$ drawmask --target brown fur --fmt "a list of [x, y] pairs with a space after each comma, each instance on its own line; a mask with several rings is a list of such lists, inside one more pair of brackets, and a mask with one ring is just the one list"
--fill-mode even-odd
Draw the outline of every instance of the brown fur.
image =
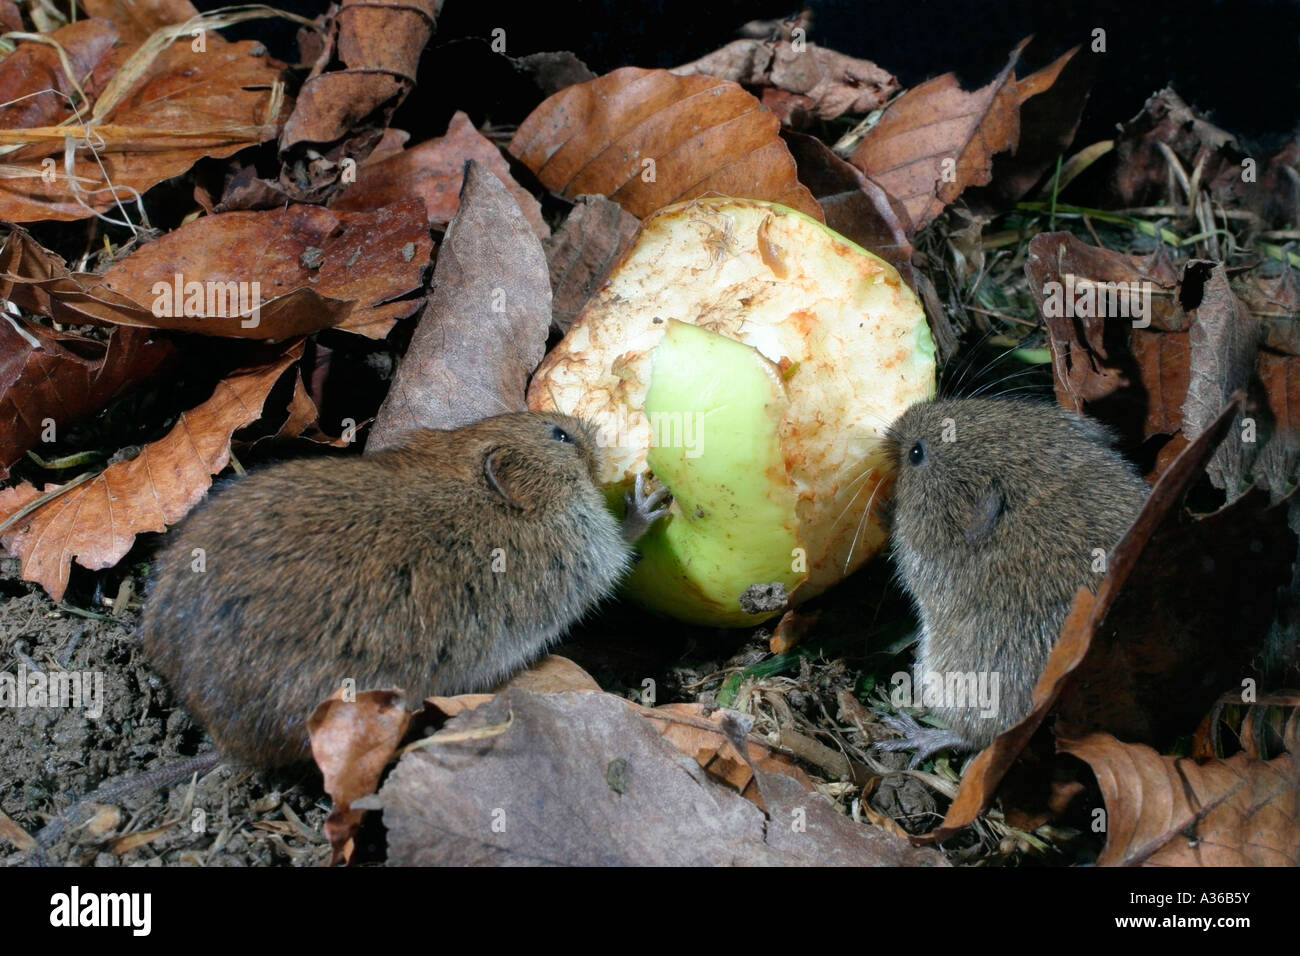
[[[563, 415], [521, 413], [499, 416], [456, 431], [418, 431], [407, 444], [365, 457], [292, 461], [252, 474], [214, 496], [177, 529], [158, 561], [142, 627], [145, 651], [188, 709], [203, 722], [226, 755], [259, 766], [291, 762], [309, 755], [305, 719], [349, 677], [358, 689], [401, 686], [411, 698], [486, 690], [527, 664], [613, 588], [630, 561], [629, 550], [597, 484], [598, 451], [593, 433], [578, 420]], [[205, 551], [206, 571], [191, 570], [197, 548]], [[505, 571], [493, 571], [494, 549], [502, 549]], [[552, 438], [555, 426], [572, 436], [571, 444]]]
[[[1029, 711], [1032, 692], [1078, 587], [1095, 588], [1103, 575], [1093, 570], [1094, 548], [1109, 553], [1143, 505], [1147, 489], [1137, 472], [1112, 446], [1112, 436], [1100, 425], [1055, 405], [1007, 399], [950, 399], [914, 405], [891, 427], [890, 450], [898, 470], [892, 509], [893, 551], [902, 581], [916, 602], [922, 626], [914, 687], [919, 689], [924, 672], [999, 674], [1000, 707], [994, 718], [980, 718], [978, 708], [941, 707], [936, 714], [975, 748], [982, 747]], [[925, 461], [913, 465], [909, 454], [919, 441]], [[953, 442], [942, 441], [946, 420], [951, 420]]]

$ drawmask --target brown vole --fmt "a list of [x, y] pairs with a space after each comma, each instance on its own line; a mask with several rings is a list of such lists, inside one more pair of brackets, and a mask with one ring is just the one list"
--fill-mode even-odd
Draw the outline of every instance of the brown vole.
[[581, 420], [558, 414], [516, 413], [495, 417], [455, 431], [416, 431], [407, 443], [366, 457], [289, 461], [252, 474], [212, 497], [178, 528], [157, 562], [143, 622], [144, 650], [187, 708], [201, 720], [226, 755], [255, 766], [284, 764], [309, 756], [306, 717], [350, 677], [356, 689], [400, 686], [413, 698], [486, 690], [530, 662], [612, 589], [630, 563], [630, 543], [663, 511], [654, 511], [664, 493], [646, 497], [639, 480], [622, 530], [597, 483], [599, 454], [594, 433]]
[[[1028, 712], [1033, 689], [1080, 585], [1095, 589], [1107, 567], [1108, 556], [1142, 506], [1148, 489], [1134, 468], [1113, 448], [1113, 436], [1100, 424], [1052, 404], [1001, 398], [955, 398], [912, 405], [889, 429], [888, 447], [897, 471], [891, 507], [892, 549], [902, 582], [915, 600], [921, 623], [912, 697], [942, 682], [946, 693], [931, 710], [952, 730], [921, 729], [907, 717], [894, 723], [906, 737], [878, 744], [883, 749], [918, 749], [912, 765], [940, 749], [980, 749]], [[955, 693], [972, 689], [971, 674], [988, 693], [983, 703]]]

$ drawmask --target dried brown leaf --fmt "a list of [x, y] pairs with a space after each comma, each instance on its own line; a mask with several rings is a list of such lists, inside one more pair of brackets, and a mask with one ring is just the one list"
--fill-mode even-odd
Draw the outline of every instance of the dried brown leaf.
[[554, 693], [591, 691], [598, 692], [602, 689], [593, 677], [573, 661], [561, 655], [550, 654], [544, 657], [528, 669], [519, 673], [493, 691], [498, 694], [510, 688], [520, 689], [538, 693]]
[[[16, 130], [25, 128], [55, 126], [70, 114], [69, 100], [77, 97], [77, 84], [68, 78], [59, 55], [60, 48], [67, 58], [77, 83], [88, 81], [97, 68], [108, 58], [118, 40], [118, 27], [108, 20], [96, 18], [69, 24], [47, 36], [51, 43], [21, 42], [0, 64], [0, 123], [0, 130]], [[11, 164], [11, 154], [4, 158], [5, 164]], [[0, 189], [4, 188], [7, 177], [0, 180]], [[87, 104], [80, 104], [84, 114], [88, 108]]]
[[[381, 139], [394, 111], [414, 85], [420, 55], [433, 32], [443, 0], [343, 0], [339, 7], [331, 10], [331, 21], [326, 32], [329, 42], [319, 51], [311, 74], [304, 83], [295, 106], [280, 135], [280, 149], [284, 162], [279, 182], [288, 194], [304, 201], [322, 201], [338, 189], [343, 159], [363, 159]], [[342, 69], [328, 69], [341, 63]]]
[[779, 136], [779, 121], [737, 84], [705, 76], [678, 77], [667, 71], [628, 67], [565, 89], [541, 103], [520, 126], [508, 149], [551, 190], [571, 199], [585, 193], [607, 196], [641, 219], [667, 204], [711, 193], [779, 202], [822, 220], [821, 208], [796, 178], [794, 163]]
[[[114, 264], [103, 276], [72, 276], [77, 286], [96, 298], [136, 303], [137, 308], [129, 313], [69, 294], [65, 306], [82, 320], [157, 327], [233, 337], [284, 339], [333, 326], [375, 338], [383, 337], [396, 321], [418, 310], [422, 300], [408, 297], [421, 288], [423, 271], [433, 250], [421, 201], [411, 198], [368, 212], [336, 212], [318, 207], [297, 205], [285, 209], [229, 213], [200, 218], [167, 234]], [[234, 283], [249, 301], [263, 300], [256, 324], [211, 295]], [[191, 300], [197, 305], [191, 314], [174, 315], [178, 298], [188, 313]], [[198, 283], [207, 294], [194, 301], [190, 283]], [[178, 296], [175, 277], [183, 283]]]
[[551, 291], [547, 263], [539, 241], [520, 215], [517, 204], [501, 181], [476, 161], [469, 162], [458, 211], [439, 252], [429, 301], [367, 440], [367, 452], [397, 444], [411, 428], [457, 428], [494, 414], [524, 410], [524, 391], [528, 378], [542, 359], [551, 322]]
[[106, 342], [52, 330], [12, 315], [0, 316], [0, 479], [8, 475], [8, 467], [41, 441], [47, 422], [52, 423], [57, 434], [63, 427], [84, 420], [133, 387], [153, 378], [171, 362], [177, 352], [168, 340], [151, 337], [147, 331], [126, 328], [114, 330]]
[[307, 722], [313, 757], [324, 778], [323, 784], [333, 803], [323, 831], [334, 849], [334, 861], [350, 861], [354, 850], [354, 836], [366, 811], [352, 808], [352, 802], [373, 793], [398, 744], [406, 732], [411, 717], [401, 692], [396, 690], [364, 690], [357, 692], [351, 700], [345, 700], [341, 689], [317, 707]]
[[[210, 399], [182, 415], [166, 436], [142, 448], [137, 457], [110, 465], [98, 476], [45, 503], [0, 534], [0, 542], [11, 555], [21, 558], [21, 578], [39, 583], [55, 601], [61, 600], [67, 585], [72, 561], [93, 570], [111, 567], [127, 553], [139, 532], [159, 532], [178, 521], [202, 498], [212, 479], [229, 461], [230, 435], [259, 418], [266, 396], [288, 366], [302, 353], [298, 344], [271, 362], [236, 372], [219, 383]], [[26, 483], [0, 491], [0, 522], [40, 496], [40, 491]]]
[[1074, 47], [1047, 66], [1015, 82], [1020, 115], [1019, 143], [1012, 151], [999, 154], [994, 159], [992, 177], [989, 187], [978, 196], [967, 194], [967, 201], [980, 212], [999, 213], [1029, 192], [1072, 143], [1090, 90], [1095, 57], [1080, 54], [1080, 47]]
[[554, 322], [562, 332], [567, 332], [575, 317], [633, 243], [639, 228], [639, 222], [617, 204], [599, 196], [579, 196], [563, 224], [549, 240], [544, 243], [554, 298], [552, 312]]
[[1122, 125], [1115, 142], [1115, 182], [1120, 204], [1126, 206], [1152, 205], [1166, 202], [1187, 203], [1187, 197], [1181, 194], [1169, 195], [1171, 179], [1169, 164], [1160, 146], [1165, 145], [1178, 157], [1189, 176], [1198, 164], [1202, 166], [1202, 179], [1207, 183], [1225, 167], [1235, 166], [1239, 175], [1241, 167], [1236, 164], [1236, 142], [1230, 134], [1214, 126], [1199, 116], [1169, 87], [1151, 96], [1137, 117]]
[[550, 96], [569, 86], [595, 79], [595, 74], [574, 53], [566, 51], [556, 51], [530, 54], [513, 59], [516, 70], [530, 77], [544, 96]]
[[[1232, 393], [1247, 389], [1255, 367], [1261, 338], [1259, 325], [1229, 287], [1226, 271], [1222, 264], [1192, 259], [1184, 267], [1179, 299], [1193, 306], [1193, 319], [1188, 339], [1190, 376], [1182, 410], [1182, 430], [1186, 438], [1193, 439], [1212, 421]], [[1240, 494], [1260, 442], [1224, 442], [1206, 471], [1217, 487], [1227, 488], [1230, 500]]]
[[1061, 748], [1087, 762], [1095, 773], [1105, 801], [1107, 813], [1107, 844], [1097, 862], [1101, 865], [1198, 866], [1300, 866], [1300, 763], [1292, 752], [1266, 762], [1240, 753], [1227, 759], [1194, 760], [1160, 754], [1146, 746], [1126, 744], [1109, 735], [1094, 733], [1082, 738], [1061, 741]]
[[750, 86], [769, 86], [806, 99], [808, 112], [820, 120], [833, 120], [846, 113], [865, 114], [884, 105], [900, 87], [895, 77], [872, 62], [848, 56], [809, 42], [801, 43], [797, 48], [788, 40], [773, 42], [756, 39], [740, 39], [700, 59], [672, 69], [676, 75], [708, 75]]
[[83, 0], [82, 5], [86, 15], [93, 18], [102, 17], [113, 21], [119, 29], [123, 41], [137, 43], [145, 40], [158, 29], [173, 24], [183, 23], [198, 15], [198, 11], [189, 0]]
[[910, 287], [916, 288], [911, 262], [913, 247], [909, 238], [912, 228], [906, 211], [900, 203], [855, 167], [842, 159], [817, 138], [790, 131], [783, 131], [783, 136], [796, 162], [800, 181], [808, 188], [824, 210], [827, 226], [894, 265]]
[[[96, 102], [73, 109], [67, 97], [37, 96], [31, 108], [13, 116], [0, 116], [0, 142], [22, 145], [4, 159], [15, 172], [0, 177], [0, 219], [16, 222], [81, 219], [128, 202], [157, 183], [183, 173], [205, 156], [226, 157], [245, 147], [272, 139], [278, 133], [283, 96], [280, 84], [282, 65], [266, 56], [263, 45], [249, 41], [230, 44], [211, 31], [205, 35], [206, 50], [196, 53], [188, 42], [175, 42], [163, 49], [110, 107]], [[110, 50], [116, 31], [108, 21], [94, 20], [61, 28], [51, 37], [62, 44], [65, 31], [76, 31], [67, 40], [80, 55], [72, 63], [79, 80], [95, 68], [111, 76], [138, 47], [127, 45]], [[71, 90], [58, 56], [50, 46], [28, 42], [19, 48], [36, 47], [28, 62], [15, 62], [18, 53], [0, 63], [0, 98], [46, 89]], [[71, 180], [65, 166], [65, 151], [74, 149]], [[90, 84], [87, 95], [103, 92], [98, 83]]]
[[1255, 270], [1243, 277], [1237, 292], [1261, 322], [1264, 347], [1292, 356], [1300, 355], [1300, 277], [1295, 269], [1287, 268], [1280, 275], [1270, 278], [1263, 278]]
[[768, 815], [717, 781], [663, 738], [635, 707], [612, 695], [587, 693], [537, 694], [514, 690], [454, 719], [425, 746], [404, 756], [378, 795], [389, 837], [390, 865], [461, 864], [620, 864], [661, 865], [775, 864], [944, 865], [938, 852], [911, 848], [906, 841], [874, 827], [859, 825], [838, 814], [827, 800], [786, 775], [755, 772]]
[[754, 740], [745, 740], [747, 759], [742, 757], [724, 727], [726, 713], [715, 708], [710, 712], [704, 705], [696, 703], [677, 703], [651, 708], [633, 704], [678, 750], [692, 758], [713, 777], [725, 783], [746, 799], [765, 809], [753, 767], [765, 772], [786, 775], [797, 781], [806, 791], [814, 790], [812, 782], [798, 765], [788, 756], [777, 752]]
[[379, 162], [367, 162], [358, 170], [356, 182], [330, 204], [333, 210], [365, 211], [413, 196], [419, 196], [425, 203], [429, 222], [442, 230], [457, 212], [466, 161], [473, 159], [485, 166], [508, 188], [534, 232], [543, 240], [551, 234], [542, 216], [540, 205], [534, 196], [515, 182], [504, 158], [496, 146], [478, 132], [465, 113], [457, 111], [451, 119], [446, 135], [399, 152]]
[[7, 32], [22, 31], [24, 27], [21, 12], [14, 0], [0, 0], [0, 31]]
[[407, 711], [401, 690], [393, 689], [367, 689], [357, 693], [353, 702], [342, 701], [341, 691], [319, 705], [308, 723], [313, 756], [325, 779], [325, 787], [334, 804], [324, 829], [335, 851], [335, 861], [351, 859], [356, 834], [366, 809], [351, 805], [376, 791], [384, 770], [395, 755], [404, 737], [416, 736], [462, 711], [473, 709], [493, 699], [493, 694], [516, 688], [539, 693], [553, 693], [601, 690], [595, 680], [570, 659], [550, 654], [502, 684], [492, 693], [427, 698], [420, 710]]
[[[1162, 432], [1185, 397], [1187, 373], [1169, 365], [1177, 357], [1180, 342], [1153, 341], [1159, 330], [1184, 331], [1190, 321], [1175, 298], [1176, 276], [1167, 260], [1159, 255], [1134, 256], [1090, 246], [1068, 233], [1041, 233], [1029, 241], [1025, 272], [1047, 327], [1057, 400], [1064, 406], [1103, 420], [1133, 442]], [[1120, 294], [1114, 304], [1109, 302], [1109, 283], [1116, 289], [1134, 289], [1145, 283], [1152, 291], [1149, 317], [1133, 319], [1128, 297]], [[1104, 307], [1096, 306], [1099, 297], [1108, 301]], [[1149, 321], [1150, 328], [1134, 328]]]
[[929, 223], [969, 186], [982, 186], [991, 182], [994, 154], [1016, 148], [1020, 137], [1020, 100], [1013, 68], [1027, 40], [1021, 42], [1000, 74], [986, 86], [969, 94], [961, 89], [954, 74], [941, 75], [910, 90], [893, 102], [856, 148], [849, 161], [903, 204], [916, 231]]

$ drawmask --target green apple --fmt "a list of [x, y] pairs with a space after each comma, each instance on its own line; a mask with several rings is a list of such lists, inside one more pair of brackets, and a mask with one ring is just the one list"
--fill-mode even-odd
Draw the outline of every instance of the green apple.
[[713, 197], [670, 206], [647, 219], [634, 245], [535, 373], [528, 394], [530, 408], [560, 410], [590, 420], [600, 431], [606, 489], [614, 498], [642, 472], [651, 471], [675, 496], [670, 515], [640, 541], [641, 558], [627, 583], [628, 594], [649, 606], [691, 622], [727, 626], [751, 626], [826, 589], [878, 551], [888, 535], [878, 514], [893, 477], [881, 446], [884, 430], [908, 405], [934, 395], [934, 349], [921, 305], [891, 265], [801, 213], [769, 202]]

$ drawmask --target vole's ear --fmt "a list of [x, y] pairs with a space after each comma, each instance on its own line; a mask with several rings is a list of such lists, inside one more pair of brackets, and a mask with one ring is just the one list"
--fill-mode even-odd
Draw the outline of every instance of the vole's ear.
[[531, 505], [537, 489], [535, 475], [531, 474], [521, 456], [508, 447], [498, 447], [488, 451], [484, 458], [483, 477], [488, 490], [500, 496], [510, 506], [522, 510]]
[[975, 543], [986, 537], [995, 529], [1005, 507], [1005, 496], [997, 481], [991, 481], [975, 501], [963, 531], [964, 536], [968, 542]]

